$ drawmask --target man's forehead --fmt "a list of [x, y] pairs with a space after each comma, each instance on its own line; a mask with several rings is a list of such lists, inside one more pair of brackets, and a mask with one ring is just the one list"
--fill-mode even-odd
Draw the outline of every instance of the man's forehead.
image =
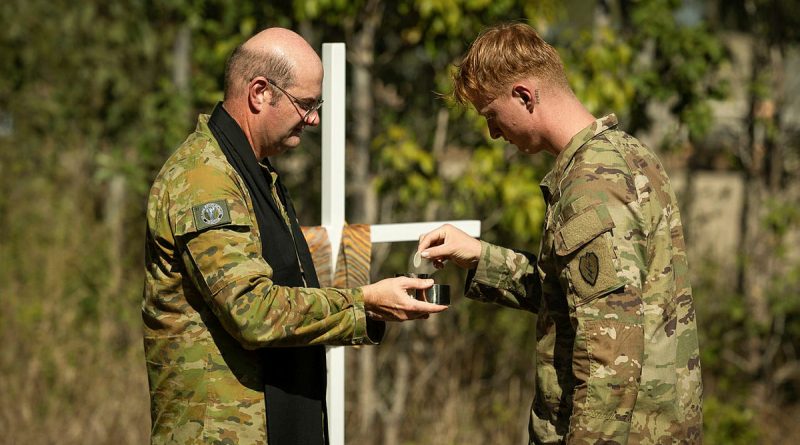
[[323, 74], [322, 70], [317, 71], [299, 70], [298, 69], [294, 84], [295, 88], [301, 91], [305, 94], [312, 96], [319, 95], [321, 91], [322, 85]]
[[476, 110], [479, 114], [484, 115], [488, 112], [491, 111], [491, 107], [494, 102], [495, 98], [489, 98], [483, 97], [485, 98], [481, 98], [475, 99], [472, 103]]
[[491, 106], [498, 98], [510, 96], [512, 90], [513, 82], [511, 83], [505, 83], [501, 86], [494, 88], [486, 88], [482, 90], [473, 92], [473, 96], [470, 100], [478, 112], [482, 114], [486, 111], [491, 110]]
[[483, 114], [485, 111], [489, 111], [498, 98], [503, 95], [503, 89], [492, 90], [486, 89], [482, 91], [475, 91], [474, 94], [470, 100], [473, 105], [479, 113]]

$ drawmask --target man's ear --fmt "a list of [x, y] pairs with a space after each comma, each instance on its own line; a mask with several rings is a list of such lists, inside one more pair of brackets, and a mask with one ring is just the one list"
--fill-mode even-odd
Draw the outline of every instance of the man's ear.
[[248, 85], [248, 102], [250, 107], [255, 111], [262, 111], [262, 109], [270, 103], [272, 93], [266, 78], [259, 76], [252, 79]]
[[531, 91], [526, 85], [522, 84], [515, 84], [512, 90], [512, 95], [518, 98], [528, 111], [532, 112], [536, 103], [538, 103], [538, 95]]

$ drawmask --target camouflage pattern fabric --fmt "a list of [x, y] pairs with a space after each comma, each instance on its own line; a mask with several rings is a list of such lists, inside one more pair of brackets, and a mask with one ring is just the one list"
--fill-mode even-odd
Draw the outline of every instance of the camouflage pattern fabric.
[[152, 444], [204, 444], [209, 443], [266, 444], [263, 367], [258, 348], [276, 346], [373, 343], [366, 335], [366, 319], [362, 292], [358, 289], [321, 289], [291, 288], [274, 285], [270, 278], [273, 272], [261, 255], [261, 242], [252, 202], [244, 182], [227, 161], [208, 127], [208, 115], [201, 115], [196, 129], [166, 162], [154, 182], [148, 199], [145, 256], [145, 282], [143, 298], [144, 344], [151, 399]]
[[598, 120], [575, 136], [559, 156], [541, 185], [548, 206], [538, 262], [533, 265], [525, 255], [483, 242], [481, 257], [468, 291], [467, 297], [537, 312], [536, 390], [531, 410], [530, 442], [538, 444], [699, 444], [702, 440], [702, 387], [696, 324], [681, 222], [677, 203], [664, 169], [654, 154], [631, 136], [617, 129], [616, 116], [610, 115]]

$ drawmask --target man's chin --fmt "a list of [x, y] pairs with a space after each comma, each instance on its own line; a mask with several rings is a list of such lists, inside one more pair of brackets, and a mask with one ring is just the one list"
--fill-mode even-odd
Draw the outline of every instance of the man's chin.
[[294, 134], [284, 139], [282, 144], [283, 148], [283, 151], [289, 150], [295, 148], [299, 146], [301, 141], [301, 136], [298, 134]]

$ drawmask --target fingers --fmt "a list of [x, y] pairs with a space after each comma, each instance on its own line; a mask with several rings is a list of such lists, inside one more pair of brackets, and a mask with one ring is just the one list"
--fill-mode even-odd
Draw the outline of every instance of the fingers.
[[[447, 306], [429, 303], [415, 298], [413, 292], [407, 292], [405, 297], [401, 299], [400, 303], [396, 308], [407, 313], [416, 313], [419, 315], [412, 318], [419, 318], [420, 315], [441, 312], [449, 308]], [[421, 285], [418, 287], [410, 287], [407, 289], [426, 289], [431, 287], [433, 283], [433, 280], [421, 279], [411, 279]]]
[[413, 300], [414, 304], [408, 310], [422, 314], [438, 313], [447, 310], [448, 306], [439, 305], [431, 303], [421, 301], [417, 300]]
[[427, 318], [429, 314], [441, 312], [448, 309], [448, 306], [433, 304], [414, 299], [414, 291], [420, 289], [428, 289], [434, 284], [434, 280], [404, 277], [397, 277], [382, 280], [374, 284], [363, 286], [365, 306], [368, 316], [373, 319], [385, 321], [403, 321], [423, 318]]
[[448, 224], [445, 224], [434, 230], [420, 236], [418, 247], [417, 251], [422, 251], [433, 245], [441, 244], [445, 242], [448, 232], [452, 226]]
[[440, 237], [439, 229], [434, 230], [434, 231], [421, 235], [419, 239], [418, 246], [418, 251], [422, 251], [434, 244], [440, 243], [444, 240]]
[[[420, 237], [420, 239], [417, 250], [420, 252], [420, 256], [435, 261], [450, 258], [451, 256], [458, 255], [465, 239], [472, 239], [466, 233], [455, 227], [449, 224], [446, 224]], [[443, 264], [438, 265], [443, 267]]]
[[434, 279], [424, 279], [416, 278], [402, 277], [404, 280], [401, 285], [406, 289], [426, 289], [431, 287], [434, 283]]
[[436, 269], [440, 269], [444, 267], [444, 262], [448, 260], [454, 261], [457, 266], [464, 268], [471, 268], [475, 267], [480, 257], [482, 246], [480, 241], [470, 236], [464, 232], [452, 226], [445, 225], [423, 236], [420, 241], [418, 248], [421, 257], [430, 260]]
[[439, 260], [443, 257], [449, 257], [453, 252], [453, 248], [446, 244], [428, 248], [422, 251], [420, 255], [421, 257], [431, 259], [435, 261]]

